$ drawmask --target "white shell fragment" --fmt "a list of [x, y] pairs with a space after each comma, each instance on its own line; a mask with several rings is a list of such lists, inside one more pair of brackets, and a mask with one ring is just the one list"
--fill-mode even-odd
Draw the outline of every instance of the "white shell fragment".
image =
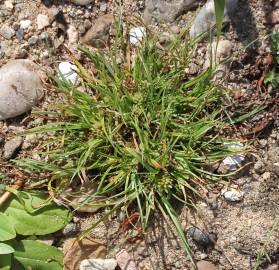
[[75, 85], [77, 85], [79, 81], [79, 77], [77, 73], [75, 72], [78, 70], [76, 66], [73, 64], [69, 62], [61, 62], [58, 67], [61, 77], [66, 80], [70, 82]]
[[[229, 167], [229, 170], [234, 170], [240, 167], [242, 162], [245, 160], [245, 155], [241, 154], [237, 154], [230, 157], [226, 157], [223, 161], [223, 164]], [[235, 150], [240, 150], [245, 146], [241, 143], [237, 142], [225, 142], [224, 145], [229, 147]]]
[[145, 36], [146, 38], [146, 31], [144, 27], [134, 27], [130, 29], [130, 34], [129, 32], [130, 39], [130, 43], [136, 46], [140, 44], [142, 41]]
[[221, 193], [227, 201], [234, 202], [238, 202], [242, 200], [243, 198], [244, 193], [235, 189], [232, 189], [228, 190], [223, 190]]

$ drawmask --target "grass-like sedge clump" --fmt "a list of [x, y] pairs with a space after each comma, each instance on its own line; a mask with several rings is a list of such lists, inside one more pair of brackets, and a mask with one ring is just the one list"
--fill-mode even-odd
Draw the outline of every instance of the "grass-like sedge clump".
[[[74, 179], [93, 181], [97, 186], [95, 194], [88, 197], [86, 202], [99, 206], [111, 206], [111, 213], [120, 208], [136, 207], [139, 214], [139, 220], [144, 230], [148, 225], [152, 214], [156, 209], [171, 219], [176, 227], [184, 248], [193, 262], [191, 251], [176, 212], [173, 202], [192, 204], [193, 194], [199, 195], [200, 188], [209, 182], [218, 180], [219, 176], [207, 170], [208, 166], [232, 154], [234, 150], [224, 146], [220, 133], [225, 124], [222, 120], [223, 115], [222, 102], [224, 95], [223, 89], [211, 82], [213, 75], [212, 70], [208, 70], [189, 80], [185, 71], [189, 64], [196, 43], [182, 39], [183, 35], [171, 40], [166, 48], [158, 46], [156, 38], [146, 38], [139, 47], [134, 49], [134, 57], [130, 57], [132, 53], [121, 30], [114, 44], [109, 51], [109, 56], [101, 52], [93, 52], [87, 49], [80, 49], [92, 63], [86, 67], [74, 60], [78, 68], [83, 87], [91, 93], [81, 92], [73, 85], [64, 79], [54, 79], [58, 90], [63, 92], [67, 100], [56, 116], [63, 120], [35, 128], [30, 132], [44, 132], [55, 131], [54, 139], [44, 154], [48, 156], [48, 161], [20, 160], [19, 164], [27, 168], [52, 174], [52, 183], [56, 182], [57, 190]], [[118, 64], [117, 57], [121, 49], [125, 59], [124, 63]]]

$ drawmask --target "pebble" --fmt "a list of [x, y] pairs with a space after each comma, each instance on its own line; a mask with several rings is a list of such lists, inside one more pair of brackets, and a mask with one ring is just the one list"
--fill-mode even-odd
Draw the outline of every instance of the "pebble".
[[13, 4], [11, 0], [6, 0], [4, 3], [5, 8], [10, 11], [14, 10], [13, 9]]
[[117, 261], [114, 259], [87, 259], [82, 261], [81, 260], [80, 269], [81, 270], [115, 270], [115, 269], [117, 266]]
[[38, 30], [41, 30], [50, 25], [50, 21], [48, 16], [43, 14], [38, 14], [37, 19], [37, 26]]
[[135, 263], [133, 259], [125, 249], [123, 249], [118, 253], [116, 254], [116, 258], [118, 266], [121, 270], [137, 270], [136, 264]]
[[217, 43], [215, 41], [211, 43], [208, 47], [207, 55], [206, 56], [205, 69], [209, 67], [212, 59], [213, 66], [219, 65], [221, 62], [227, 59], [231, 56], [232, 52], [232, 42], [228, 40], [221, 40], [218, 42], [218, 46]]
[[34, 134], [28, 134], [25, 138], [23, 143], [22, 145], [22, 149], [24, 150], [29, 149], [33, 146], [38, 143], [39, 140], [38, 135]]
[[[232, 156], [231, 156], [224, 159], [222, 162], [225, 166], [227, 166], [230, 171], [232, 171], [240, 167], [242, 163], [245, 159], [245, 155], [241, 154], [237, 154]], [[229, 147], [234, 150], [240, 150], [243, 148], [243, 144], [239, 142], [225, 142], [224, 145], [225, 146]]]
[[38, 39], [38, 36], [34, 36], [30, 37], [28, 41], [28, 45], [31, 46], [35, 45], [38, 41], [39, 37]]
[[191, 237], [196, 244], [204, 248], [205, 249], [209, 247], [213, 247], [214, 245], [213, 241], [210, 239], [209, 235], [208, 235], [201, 230], [195, 227], [191, 227], [188, 231]]
[[4, 160], [8, 160], [14, 157], [16, 152], [20, 147], [22, 143], [23, 140], [22, 137], [16, 137], [10, 140], [5, 143], [3, 152], [2, 157]]
[[63, 79], [63, 77], [70, 82], [75, 85], [78, 84], [79, 79], [78, 74], [74, 71], [77, 71], [77, 67], [73, 64], [69, 62], [61, 62], [58, 67], [59, 72], [61, 73], [62, 77]]
[[203, 260], [198, 262], [197, 263], [197, 269], [200, 270], [218, 270], [218, 268], [212, 263], [208, 261]]
[[76, 223], [68, 223], [64, 228], [62, 232], [66, 237], [73, 236], [74, 234], [78, 232], [78, 227]]
[[221, 193], [227, 201], [232, 202], [239, 202], [243, 199], [244, 193], [235, 189], [231, 188], [228, 190], [222, 190]]
[[83, 5], [81, 6], [86, 5], [87, 5], [93, 2], [95, 0], [70, 0], [70, 2], [71, 2], [78, 5]]
[[73, 26], [71, 24], [67, 30], [68, 40], [69, 44], [74, 44], [78, 42], [78, 32], [76, 28]]
[[92, 24], [90, 20], [88, 19], [87, 18], [84, 22], [84, 26], [86, 30], [90, 29], [92, 26]]
[[15, 34], [15, 30], [9, 26], [7, 25], [3, 25], [0, 29], [0, 36], [4, 37], [6, 39], [11, 39]]
[[173, 0], [146, 0], [144, 14], [144, 21], [148, 24], [152, 22], [152, 18], [154, 18], [158, 20], [159, 21], [173, 22], [180, 15], [190, 10], [197, 1], [195, 0], [179, 0], [181, 1]]
[[90, 45], [97, 48], [101, 48], [105, 47], [108, 42], [110, 28], [114, 21], [114, 16], [110, 14], [106, 14], [98, 18], [95, 22], [95, 23], [86, 33], [81, 39], [81, 42], [85, 44]]
[[100, 10], [101, 12], [105, 12], [107, 9], [107, 3], [102, 3], [100, 6]]
[[28, 29], [31, 25], [32, 21], [31, 23], [31, 20], [21, 20], [19, 24], [21, 29]]
[[21, 59], [17, 59], [9, 62], [5, 65], [1, 67], [0, 72], [0, 120], [3, 120], [17, 116], [26, 112], [36, 105], [42, 96], [43, 92], [42, 84], [40, 78], [35, 69], [33, 62], [29, 60]]
[[19, 48], [16, 53], [15, 55], [15, 59], [22, 59], [26, 58], [28, 54], [26, 50], [27, 49], [21, 48]]
[[15, 34], [16, 34], [16, 38], [20, 41], [22, 41], [24, 38], [24, 30], [21, 28], [17, 30]]
[[[214, 0], [208, 0], [198, 13], [191, 27], [190, 32], [190, 36], [193, 38], [201, 34], [207, 30], [211, 27], [215, 25], [216, 21], [215, 16], [215, 11]], [[236, 9], [238, 5], [238, 0], [226, 0], [224, 15], [225, 16], [224, 20], [228, 20], [228, 16], [233, 16]]]
[[144, 27], [135, 27], [131, 28], [129, 33], [130, 39], [130, 43], [136, 46], [140, 44], [142, 41], [145, 36], [146, 38], [146, 31]]

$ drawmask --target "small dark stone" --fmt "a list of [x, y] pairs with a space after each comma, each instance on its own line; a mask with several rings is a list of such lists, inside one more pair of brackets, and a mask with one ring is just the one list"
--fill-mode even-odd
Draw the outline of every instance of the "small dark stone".
[[17, 39], [20, 41], [22, 41], [24, 37], [24, 30], [20, 28], [21, 29], [19, 29], [15, 32], [16, 34]]
[[195, 227], [191, 227], [188, 231], [189, 234], [193, 240], [196, 244], [204, 249], [210, 248], [214, 247], [214, 243], [211, 239], [209, 235], [202, 231], [198, 228]]

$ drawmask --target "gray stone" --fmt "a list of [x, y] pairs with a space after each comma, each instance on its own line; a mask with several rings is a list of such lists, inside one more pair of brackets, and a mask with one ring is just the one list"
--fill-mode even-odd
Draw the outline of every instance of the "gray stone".
[[13, 117], [17, 116], [26, 112], [36, 105], [42, 96], [43, 92], [42, 84], [39, 76], [35, 70], [33, 62], [29, 60], [17, 59], [19, 60], [13, 60], [9, 62], [0, 69], [0, 120], [4, 120]]
[[16, 38], [20, 41], [22, 41], [24, 38], [24, 30], [21, 28], [17, 30], [16, 33]]
[[38, 135], [34, 134], [28, 134], [24, 140], [23, 144], [22, 145], [22, 149], [24, 150], [29, 149], [33, 146], [38, 143], [39, 139]]
[[[211, 59], [214, 67], [215, 66], [218, 65], [230, 57], [232, 53], [232, 42], [228, 40], [220, 40], [218, 43], [218, 47], [216, 42], [212, 42], [212, 44], [208, 46], [208, 50], [206, 58], [205, 67], [206, 68], [208, 68], [210, 65]], [[217, 45], [217, 49], [216, 47]]]
[[108, 41], [109, 37], [109, 32], [112, 25], [114, 21], [114, 16], [110, 14], [108, 14], [98, 18], [95, 23], [86, 33], [81, 39], [82, 43], [90, 45], [97, 48], [101, 48], [105, 47]]
[[187, 11], [192, 8], [197, 1], [195, 0], [147, 0], [146, 3], [146, 7], [144, 13], [144, 20], [147, 24], [151, 23], [152, 17], [157, 19], [159, 21], [163, 20], [164, 21], [171, 22], [175, 21], [176, 18]]
[[10, 39], [15, 35], [15, 31], [14, 29], [7, 25], [3, 25], [0, 29], [0, 35], [6, 39]]
[[38, 36], [34, 36], [30, 37], [28, 41], [28, 45], [31, 46], [35, 45], [38, 41], [39, 37], [38, 39]]
[[[208, 0], [204, 6], [201, 9], [196, 17], [190, 30], [190, 35], [192, 38], [197, 36], [201, 34], [209, 29], [213, 26], [214, 26], [216, 21], [215, 14], [214, 0]], [[233, 15], [236, 9], [238, 4], [238, 0], [226, 0], [225, 8], [224, 12], [225, 20], [228, 20], [229, 16]]]
[[68, 236], [73, 236], [74, 234], [78, 232], [78, 227], [76, 223], [71, 223], [67, 224], [64, 228], [62, 232], [65, 236], [70, 237]]
[[113, 270], [115, 269], [117, 265], [117, 261], [114, 259], [85, 259], [87, 260], [83, 260], [80, 265], [80, 270]]
[[205, 249], [209, 247], [213, 247], [214, 245], [214, 243], [209, 236], [209, 235], [204, 232], [198, 228], [194, 227], [191, 227], [188, 231], [190, 236], [197, 245], [203, 247]]
[[70, 0], [70, 2], [71, 2], [78, 5], [83, 5], [81, 6], [87, 5], [93, 2], [95, 0]]
[[20, 147], [22, 143], [23, 140], [22, 137], [16, 137], [10, 140], [5, 143], [3, 152], [2, 157], [4, 160], [8, 160], [14, 157], [16, 152]]

